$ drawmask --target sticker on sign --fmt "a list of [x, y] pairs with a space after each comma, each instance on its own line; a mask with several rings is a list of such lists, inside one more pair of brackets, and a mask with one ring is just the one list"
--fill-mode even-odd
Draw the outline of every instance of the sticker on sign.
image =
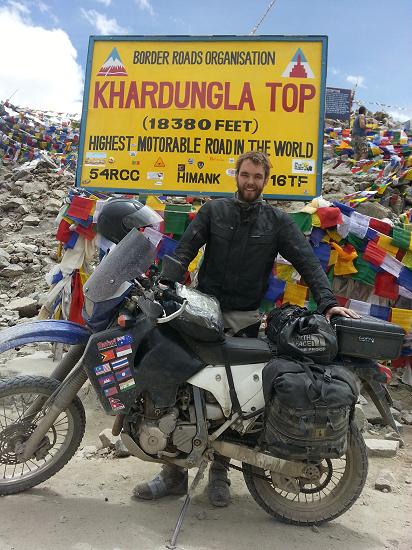
[[309, 159], [292, 159], [292, 173], [295, 174], [314, 174], [315, 172], [315, 160]]

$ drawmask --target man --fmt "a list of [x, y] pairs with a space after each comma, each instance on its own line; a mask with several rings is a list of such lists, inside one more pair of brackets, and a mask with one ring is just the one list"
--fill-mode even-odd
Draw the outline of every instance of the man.
[[[240, 156], [236, 165], [236, 177], [237, 191], [234, 197], [211, 200], [205, 203], [187, 229], [175, 251], [175, 255], [186, 269], [201, 247], [206, 244], [203, 261], [198, 274], [198, 289], [217, 298], [220, 303], [226, 328], [236, 336], [257, 337], [260, 323], [259, 305], [266, 291], [269, 275], [278, 252], [294, 265], [309, 286], [318, 305], [318, 310], [329, 318], [333, 315], [342, 315], [348, 317], [358, 317], [356, 313], [339, 306], [332, 292], [326, 275], [303, 234], [288, 215], [281, 210], [271, 206], [262, 199], [261, 194], [268, 181], [270, 169], [269, 159], [265, 153], [251, 151]], [[141, 499], [157, 499], [167, 495], [181, 495], [187, 492], [187, 471], [167, 464], [153, 480], [139, 485], [134, 489], [134, 497]], [[211, 503], [216, 506], [227, 506], [230, 500], [228, 471], [228, 460], [212, 462], [209, 474], [208, 496]]]
[[363, 106], [361, 106], [358, 111], [358, 116], [355, 118], [352, 130], [352, 136], [351, 143], [354, 153], [354, 157], [356, 161], [368, 158], [368, 144], [366, 134], [366, 117], [365, 119], [366, 108]]

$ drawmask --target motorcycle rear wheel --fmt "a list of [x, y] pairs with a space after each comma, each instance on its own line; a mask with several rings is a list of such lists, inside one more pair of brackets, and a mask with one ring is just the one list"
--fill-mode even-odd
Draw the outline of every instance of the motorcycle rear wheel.
[[33, 457], [24, 462], [19, 462], [15, 451], [16, 445], [28, 439], [42, 415], [41, 411], [28, 419], [23, 419], [25, 412], [37, 397], [43, 397], [47, 399], [59, 386], [60, 382], [51, 378], [41, 377], [23, 376], [0, 382], [0, 496], [14, 494], [31, 488], [43, 482], [51, 477], [67, 464], [77, 450], [83, 437], [85, 428], [85, 411], [80, 400], [77, 396], [65, 410], [61, 413], [47, 433], [44, 442], [46, 448], [39, 454], [38, 458]]
[[298, 525], [310, 525], [319, 524], [330, 521], [341, 515], [351, 507], [360, 495], [366, 480], [368, 469], [368, 462], [366, 446], [362, 436], [356, 426], [352, 422], [348, 437], [348, 442], [346, 455], [340, 459], [326, 460], [322, 461], [324, 474], [318, 484], [301, 484], [301, 489], [299, 493], [290, 493], [275, 486], [268, 471], [243, 463], [243, 475], [249, 491], [257, 504], [269, 514], [286, 523]]

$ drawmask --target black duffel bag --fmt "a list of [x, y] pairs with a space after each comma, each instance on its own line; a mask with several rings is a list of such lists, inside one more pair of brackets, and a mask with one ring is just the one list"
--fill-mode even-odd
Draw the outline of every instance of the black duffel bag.
[[263, 388], [266, 406], [265, 411], [264, 442], [268, 450], [275, 456], [290, 460], [300, 460], [319, 461], [326, 458], [337, 458], [345, 454], [348, 429], [359, 394], [356, 379], [352, 372], [340, 365], [318, 365], [309, 360], [297, 360], [287, 357], [279, 357], [270, 361], [263, 370]]
[[267, 318], [266, 333], [268, 337], [277, 347], [278, 353], [297, 358], [310, 358], [317, 362], [330, 362], [336, 357], [338, 350], [338, 346], [336, 334], [333, 328], [324, 315], [310, 312], [308, 309], [293, 305], [286, 304], [279, 308], [275, 308], [269, 313]]

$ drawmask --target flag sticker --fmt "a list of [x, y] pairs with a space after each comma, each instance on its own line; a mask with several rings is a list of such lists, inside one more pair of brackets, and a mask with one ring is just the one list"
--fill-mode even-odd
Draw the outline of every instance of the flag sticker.
[[127, 368], [123, 370], [115, 373], [116, 379], [119, 381], [124, 380], [128, 378], [132, 377], [131, 369], [129, 368]]
[[94, 367], [94, 371], [97, 376], [111, 372], [110, 364], [109, 363], [105, 363], [107, 364], [104, 364]]
[[106, 362], [116, 358], [116, 356], [113, 350], [111, 348], [110, 350], [103, 352], [100, 353], [101, 356], [103, 361]]
[[127, 358], [125, 357], [126, 358], [117, 359], [116, 361], [112, 361], [111, 364], [112, 368], [115, 370], [129, 366], [129, 363]]
[[99, 350], [105, 350], [114, 347], [118, 344], [116, 339], [111, 339], [113, 340], [108, 340], [101, 342], [97, 342], [97, 347]]
[[115, 348], [116, 354], [117, 357], [121, 357], [132, 353], [132, 349], [130, 345], [124, 345], [126, 346], [122, 346]]
[[133, 340], [131, 335], [127, 334], [120, 337], [117, 337], [117, 342], [115, 345], [119, 346], [123, 346], [129, 344], [131, 344]]
[[115, 378], [113, 374], [109, 374], [111, 375], [106, 375], [99, 378], [98, 379], [99, 384], [102, 386], [109, 385], [107, 384], [115, 383]]
[[125, 409], [125, 405], [120, 401], [120, 399], [113, 397], [108, 397], [109, 402], [111, 406], [112, 410], [118, 410]]
[[120, 383], [119, 384], [120, 391], [124, 391], [129, 389], [135, 386], [135, 383], [133, 379], [130, 379]]
[[118, 390], [116, 386], [112, 386], [104, 390], [104, 392], [107, 398], [108, 397], [118, 394]]

